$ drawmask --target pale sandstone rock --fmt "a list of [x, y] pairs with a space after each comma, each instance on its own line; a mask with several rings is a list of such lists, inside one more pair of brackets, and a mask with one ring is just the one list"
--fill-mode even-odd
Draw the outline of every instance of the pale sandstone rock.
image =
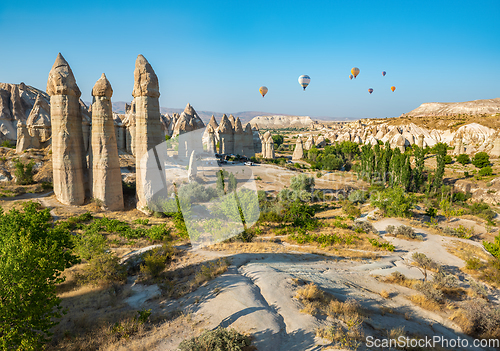
[[188, 181], [191, 182], [195, 181], [195, 180], [197, 174], [196, 155], [196, 154], [194, 149], [191, 153], [190, 160], [189, 158], [188, 175]]
[[29, 134], [28, 130], [24, 124], [20, 121], [18, 121], [17, 126], [17, 132], [16, 153], [19, 154], [32, 147], [31, 138]]
[[160, 118], [159, 95], [159, 88], [157, 76], [149, 63], [142, 55], [138, 55], [135, 65], [134, 76], [134, 88], [133, 93], [135, 104], [135, 138], [136, 174], [137, 208], [144, 211], [155, 192], [155, 187], [159, 184], [154, 184], [154, 180], [159, 170], [156, 160], [148, 151], [161, 143], [165, 140], [162, 134]]
[[94, 99], [92, 106], [92, 127], [91, 164], [92, 194], [93, 198], [101, 201], [104, 208], [114, 211], [123, 209], [124, 207], [121, 174], [115, 130], [113, 118], [111, 99], [113, 92], [111, 85], [103, 73], [92, 89], [92, 95]]
[[220, 141], [219, 149], [219, 153], [224, 154], [230, 154], [234, 153], [234, 131], [231, 123], [227, 116], [223, 115], [221, 122], [218, 128], [218, 133]]
[[292, 160], [301, 160], [303, 157], [304, 159], [304, 151], [302, 139], [301, 140], [300, 135], [297, 139], [294, 152], [293, 153]]
[[82, 119], [79, 98], [81, 94], [71, 69], [60, 53], [49, 74], [47, 85], [47, 92], [50, 96], [50, 107], [52, 130], [52, 152], [54, 193], [60, 202], [67, 205], [82, 205], [85, 199], [84, 176], [85, 165], [82, 156], [84, 152], [82, 125]]

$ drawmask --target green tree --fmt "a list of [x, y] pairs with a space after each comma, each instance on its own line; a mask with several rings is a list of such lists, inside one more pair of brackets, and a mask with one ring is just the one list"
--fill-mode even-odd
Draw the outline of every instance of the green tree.
[[468, 155], [466, 154], [462, 154], [458, 155], [456, 160], [460, 163], [465, 166], [465, 165], [470, 163], [471, 161]]
[[225, 178], [223, 169], [216, 172], [217, 181], [216, 179], [216, 189], [221, 193], [225, 193]]
[[39, 210], [37, 203], [29, 202], [25, 207], [23, 212], [14, 209], [7, 213], [0, 210], [0, 349], [37, 350], [42, 348], [44, 343], [48, 342], [51, 335], [50, 330], [57, 323], [56, 319], [61, 317], [60, 299], [56, 295], [56, 285], [66, 280], [61, 275], [63, 270], [78, 262], [78, 258], [71, 253], [73, 248], [70, 233], [66, 230], [59, 227], [51, 227], [52, 220], [49, 209]]
[[416, 145], [414, 145], [414, 149], [415, 167], [413, 175], [413, 190], [417, 192], [419, 191], [424, 181], [424, 176], [423, 174], [425, 157], [425, 153], [424, 149], [419, 147]]
[[486, 167], [490, 165], [490, 162], [488, 154], [485, 152], [480, 152], [475, 154], [472, 160], [472, 164], [478, 168], [482, 168]]
[[480, 169], [479, 174], [481, 176], [489, 176], [493, 174], [493, 171], [491, 166], [487, 166]]
[[306, 191], [312, 193], [314, 189], [315, 184], [315, 180], [314, 177], [310, 177], [305, 174], [300, 174], [291, 178], [291, 183], [290, 188], [295, 191]]
[[436, 153], [436, 160], [437, 164], [436, 171], [434, 177], [433, 189], [436, 191], [440, 190], [443, 184], [443, 180], [446, 161], [447, 149], [448, 149], [447, 144], [443, 143], [439, 143], [434, 146], [434, 149]]
[[237, 180], [234, 174], [232, 173], [229, 174], [228, 187], [228, 192], [232, 192], [232, 191], [236, 190], [237, 186]]
[[33, 184], [33, 170], [34, 162], [32, 161], [26, 164], [24, 164], [17, 159], [14, 163], [15, 169], [16, 184], [25, 185]]
[[309, 151], [308, 152], [308, 156], [307, 156], [310, 161], [317, 161], [318, 157], [320, 153], [320, 151], [313, 145]]
[[328, 170], [340, 170], [344, 164], [343, 159], [335, 155], [331, 154], [326, 156], [325, 156], [322, 161], [323, 169]]
[[377, 207], [383, 211], [384, 215], [391, 216], [405, 217], [409, 217], [411, 214], [410, 210], [414, 207], [415, 202], [415, 198], [413, 194], [409, 194], [404, 191], [400, 186], [396, 186], [394, 187], [390, 187], [384, 190], [377, 193], [372, 194], [371, 199], [371, 204], [376, 207]]
[[343, 155], [350, 161], [356, 156], [360, 154], [359, 146], [357, 143], [349, 141], [343, 141], [340, 145], [340, 149]]
[[283, 144], [284, 140], [284, 136], [282, 135], [273, 135], [272, 137], [274, 144], [275, 148], [277, 148]]

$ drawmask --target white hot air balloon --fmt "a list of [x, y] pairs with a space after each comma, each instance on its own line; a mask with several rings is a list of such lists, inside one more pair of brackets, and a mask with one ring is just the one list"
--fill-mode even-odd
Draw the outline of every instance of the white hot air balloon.
[[301, 75], [298, 79], [299, 84], [302, 86], [304, 91], [309, 84], [311, 79], [310, 78], [308, 75]]

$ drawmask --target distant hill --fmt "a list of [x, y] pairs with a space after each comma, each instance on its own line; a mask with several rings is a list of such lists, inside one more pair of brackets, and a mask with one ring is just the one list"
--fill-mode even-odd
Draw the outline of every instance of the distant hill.
[[448, 103], [434, 102], [428, 103], [424, 103], [415, 109], [402, 115], [403, 116], [421, 117], [428, 116], [455, 116], [459, 114], [464, 115], [480, 115], [484, 114], [489, 115], [500, 113], [500, 98], [493, 99], [477, 100], [464, 102]]
[[[271, 115], [273, 114], [268, 112], [254, 111], [232, 112], [222, 112], [206, 111], [196, 110], [201, 119], [207, 124], [213, 114], [219, 121], [224, 113], [229, 116], [231, 114], [235, 117], [239, 117], [243, 124], [247, 123], [253, 118], [260, 115]], [[121, 114], [125, 114], [125, 106], [126, 102], [119, 101], [112, 103], [113, 108], [113, 112]], [[160, 107], [160, 112], [163, 114], [167, 114], [171, 115], [174, 113], [182, 113], [184, 109], [180, 108], [176, 109], [177, 108]]]
[[308, 116], [299, 116], [277, 115], [261, 115], [253, 118], [250, 122], [252, 126], [258, 125], [259, 128], [270, 129], [293, 128], [301, 128], [308, 127], [315, 122]]

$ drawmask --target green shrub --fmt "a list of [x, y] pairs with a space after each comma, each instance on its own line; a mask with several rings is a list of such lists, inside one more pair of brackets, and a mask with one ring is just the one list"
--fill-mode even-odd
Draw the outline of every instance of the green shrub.
[[153, 278], [155, 278], [159, 276], [161, 272], [165, 269], [167, 264], [171, 259], [174, 253], [174, 248], [170, 245], [165, 244], [161, 247], [155, 248], [147, 252], [143, 255], [144, 263], [140, 268], [141, 273]]
[[[206, 187], [196, 182], [193, 182], [188, 184], [184, 185], [179, 188], [178, 193], [179, 198], [183, 199], [192, 203], [196, 203], [201, 202], [201, 203], [210, 201], [210, 200], [219, 195], [216, 189], [211, 187]], [[227, 189], [230, 191], [232, 189]]]
[[425, 214], [430, 217], [432, 218], [436, 216], [437, 214], [437, 209], [433, 207], [428, 207], [426, 210]]
[[106, 252], [93, 256], [88, 263], [83, 269], [82, 273], [76, 275], [80, 284], [93, 284], [91, 285], [107, 284], [115, 282], [125, 282], [127, 275], [126, 267], [120, 265], [118, 257], [111, 253]]
[[75, 246], [75, 251], [81, 259], [90, 260], [94, 257], [102, 255], [108, 248], [107, 241], [96, 226], [90, 226], [82, 233], [78, 234], [73, 237], [73, 239]]
[[137, 219], [133, 221], [135, 222], [134, 223], [143, 225], [147, 225], [149, 223], [149, 219]]
[[315, 181], [313, 177], [308, 176], [305, 174], [301, 174], [291, 178], [291, 181], [290, 188], [295, 191], [306, 191], [310, 193], [312, 193], [314, 189], [315, 183]]
[[3, 147], [11, 148], [15, 148], [16, 147], [15, 144], [14, 144], [9, 140], [4, 140], [1, 145]]
[[159, 225], [155, 225], [150, 228], [145, 232], [145, 236], [147, 236], [150, 240], [154, 241], [158, 241], [167, 240], [171, 239], [170, 232], [171, 234], [171, 229], [166, 227], [166, 224], [163, 224]]
[[184, 340], [179, 346], [179, 351], [244, 351], [248, 345], [250, 347], [251, 341], [249, 337], [239, 333], [235, 330], [220, 327], [215, 330], [209, 330], [205, 331], [199, 336], [188, 340]]
[[360, 216], [361, 215], [361, 211], [360, 210], [357, 206], [352, 203], [346, 200], [342, 206], [342, 211], [349, 216], [352, 216], [356, 218]]
[[483, 241], [483, 245], [488, 252], [492, 255], [498, 259], [500, 259], [500, 234], [496, 236], [493, 243], [487, 242], [488, 241]]
[[479, 174], [481, 176], [491, 176], [493, 173], [492, 167], [491, 166], [487, 166], [480, 169]]
[[348, 196], [348, 200], [353, 203], [363, 203], [367, 200], [366, 199], [367, 196], [365, 191], [361, 190], [357, 189], [359, 190], [352, 191]]
[[26, 185], [33, 184], [33, 170], [34, 162], [32, 161], [26, 164], [24, 164], [17, 159], [17, 160], [14, 161], [15, 171], [14, 173], [16, 178], [16, 183], [22, 185]]
[[457, 162], [460, 163], [465, 166], [465, 165], [470, 163], [471, 161], [469, 157], [469, 155], [465, 154], [461, 154], [457, 156]]
[[370, 242], [372, 246], [382, 248], [392, 252], [395, 248], [392, 244], [388, 243], [381, 243], [377, 241], [379, 240], [369, 238], [368, 241]]
[[415, 195], [406, 193], [402, 188], [396, 186], [394, 187], [385, 189], [385, 190], [372, 195], [371, 198], [371, 204], [376, 207], [382, 210], [386, 216], [408, 217], [412, 214], [410, 210], [414, 207], [415, 201]]
[[444, 159], [445, 163], [445, 164], [449, 164], [453, 163], [453, 160], [451, 156], [450, 155], [446, 155]]
[[405, 237], [411, 239], [415, 239], [418, 237], [417, 236], [412, 227], [403, 225], [402, 225], [395, 228], [394, 233], [395, 236], [400, 236]]
[[468, 259], [464, 262], [466, 262], [465, 268], [471, 270], [478, 270], [484, 266], [484, 265], [479, 258], [475, 257]]
[[482, 168], [486, 167], [490, 165], [490, 162], [488, 154], [485, 152], [480, 152], [475, 154], [472, 160], [472, 164], [478, 168]]

